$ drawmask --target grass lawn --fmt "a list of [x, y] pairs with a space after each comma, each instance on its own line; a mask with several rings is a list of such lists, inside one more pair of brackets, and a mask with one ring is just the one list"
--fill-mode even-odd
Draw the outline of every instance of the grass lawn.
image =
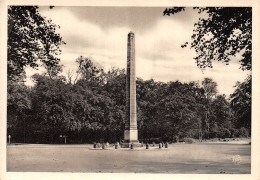
[[180, 143], [174, 144], [170, 144], [168, 149], [160, 149], [157, 147], [152, 147], [148, 150], [142, 148], [131, 150], [130, 149], [92, 150], [92, 145], [36, 145], [32, 144], [24, 145], [7, 145], [7, 171], [14, 172], [91, 172], [96, 173], [100, 172], [105, 173], [180, 173], [211, 174], [228, 173], [243, 174], [251, 172], [251, 146], [247, 143], [225, 142], [204, 142], [206, 143], [186, 144]]

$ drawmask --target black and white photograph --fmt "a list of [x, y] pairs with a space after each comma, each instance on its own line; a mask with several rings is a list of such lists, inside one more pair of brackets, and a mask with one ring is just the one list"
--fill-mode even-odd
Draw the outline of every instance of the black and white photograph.
[[128, 174], [145, 175], [176, 175], [182, 174], [207, 175], [235, 175], [251, 175], [253, 170], [253, 147], [258, 143], [251, 138], [255, 136], [252, 130], [255, 122], [255, 131], [259, 131], [258, 115], [253, 114], [256, 104], [252, 106], [252, 101], [259, 90], [252, 90], [258, 84], [255, 74], [259, 67], [254, 64], [252, 53], [258, 50], [253, 48], [253, 6], [188, 6], [160, 5], [148, 6], [76, 5], [57, 5], [53, 4], [35, 5], [9, 4], [0, 8], [5, 8], [6, 26], [6, 48], [5, 67], [4, 79], [6, 83], [1, 83], [1, 88], [6, 92], [3, 97], [5, 110], [1, 118], [5, 115], [4, 124], [4, 143], [0, 149], [5, 148], [4, 172], [9, 173], [42, 173], [80, 173], [84, 175], [93, 174], [97, 176], [118, 174], [124, 176]]

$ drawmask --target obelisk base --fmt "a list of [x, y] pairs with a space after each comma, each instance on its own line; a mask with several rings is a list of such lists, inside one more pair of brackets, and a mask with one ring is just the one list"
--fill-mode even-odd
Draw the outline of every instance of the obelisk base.
[[121, 145], [122, 148], [129, 148], [132, 143], [134, 147], [141, 147], [141, 143], [139, 143], [138, 138], [138, 130], [136, 129], [132, 129], [128, 130], [125, 130], [124, 133], [124, 141]]

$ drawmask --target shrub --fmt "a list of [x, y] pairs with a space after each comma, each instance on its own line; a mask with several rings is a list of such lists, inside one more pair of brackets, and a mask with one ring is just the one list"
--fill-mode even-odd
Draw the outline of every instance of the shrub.
[[239, 137], [248, 137], [249, 136], [249, 132], [248, 131], [245, 127], [241, 127], [239, 130]]
[[229, 138], [231, 135], [231, 133], [229, 129], [225, 128], [220, 128], [218, 132], [218, 137], [221, 138]]
[[173, 138], [173, 142], [178, 143], [179, 141], [179, 137], [178, 136], [174, 136]]
[[231, 135], [231, 133], [229, 129], [225, 128], [224, 127], [223, 132], [225, 138], [229, 138]]
[[187, 143], [191, 144], [196, 142], [194, 139], [190, 138], [184, 138], [184, 142]]
[[232, 128], [230, 130], [232, 139], [233, 138], [238, 137], [238, 132], [240, 131], [234, 128]]

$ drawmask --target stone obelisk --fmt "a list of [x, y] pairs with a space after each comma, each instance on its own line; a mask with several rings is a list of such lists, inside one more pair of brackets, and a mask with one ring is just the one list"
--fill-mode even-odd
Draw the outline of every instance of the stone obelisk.
[[133, 32], [128, 33], [127, 48], [127, 67], [126, 88], [126, 118], [124, 136], [124, 143], [126, 147], [133, 143], [138, 143], [138, 136], [137, 123], [136, 102], [136, 83], [135, 62], [135, 36]]

